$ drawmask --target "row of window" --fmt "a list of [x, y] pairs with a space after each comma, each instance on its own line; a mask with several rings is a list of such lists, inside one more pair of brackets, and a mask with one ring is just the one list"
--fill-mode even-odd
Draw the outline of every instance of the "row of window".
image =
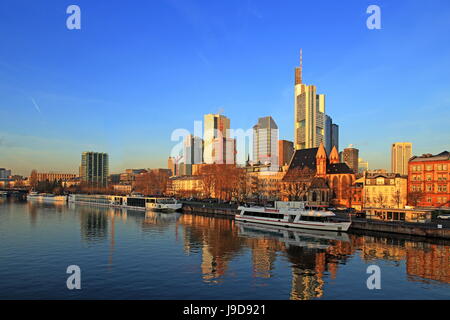
[[[422, 176], [420, 175], [413, 175], [411, 179], [413, 180], [411, 181], [422, 181]], [[440, 181], [447, 181], [447, 179], [448, 179], [446, 175], [437, 175], [437, 180]], [[425, 180], [426, 181], [433, 181], [433, 176], [431, 175], [426, 175]]]
[[[444, 204], [448, 202], [448, 198], [446, 197], [439, 197], [435, 198], [437, 199], [436, 203], [440, 204]], [[432, 203], [433, 202], [431, 197], [429, 197], [426, 199], [428, 203]]]
[[[446, 164], [435, 164], [434, 166], [434, 170], [440, 171], [444, 171], [448, 170], [448, 165]], [[414, 172], [421, 171], [423, 170], [423, 166], [421, 165], [416, 165], [412, 166], [412, 171]], [[432, 171], [433, 169], [433, 165], [431, 164], [429, 165], [425, 165], [425, 170], [428, 171]]]
[[263, 212], [256, 212], [246, 211], [244, 214], [244, 216], [252, 216], [268, 218], [280, 219], [284, 219], [284, 215], [282, 214]]
[[[448, 189], [447, 185], [438, 185], [436, 189], [438, 193], [439, 192], [447, 192], [448, 190]], [[420, 186], [412, 185], [410, 190], [413, 191], [422, 191], [422, 187]], [[428, 192], [433, 192], [435, 189], [433, 185], [426, 185], [425, 190]]]

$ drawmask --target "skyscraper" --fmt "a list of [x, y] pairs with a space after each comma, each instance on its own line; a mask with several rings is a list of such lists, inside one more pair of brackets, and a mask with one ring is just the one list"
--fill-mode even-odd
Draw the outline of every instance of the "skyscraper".
[[393, 143], [391, 149], [391, 169], [392, 173], [398, 173], [402, 175], [408, 175], [408, 162], [412, 155], [412, 143], [406, 142], [399, 142], [397, 143]]
[[350, 169], [352, 169], [355, 174], [358, 173], [359, 163], [358, 165], [359, 154], [359, 150], [350, 146], [350, 147], [344, 149], [341, 153], [341, 161], [347, 164]]
[[229, 139], [230, 119], [220, 114], [208, 114], [204, 116], [204, 148], [203, 159], [204, 163], [209, 164], [217, 163], [215, 164], [228, 163], [234, 163], [235, 155], [235, 151], [230, 151], [235, 149], [235, 139]]
[[203, 162], [203, 140], [199, 137], [194, 136], [190, 134], [185, 137], [184, 141], [183, 156], [185, 165], [186, 164], [199, 164]]
[[289, 165], [291, 159], [294, 152], [294, 145], [292, 141], [283, 140], [279, 140], [278, 143], [278, 151], [279, 157], [278, 155], [279, 162], [279, 166]]
[[339, 127], [338, 125], [333, 123], [332, 119], [329, 115], [325, 115], [325, 143], [324, 143], [327, 154], [330, 154], [333, 147], [335, 146], [338, 151], [339, 149]]
[[301, 149], [314, 148], [319, 146], [321, 142], [325, 142], [325, 95], [321, 94], [316, 94], [316, 86], [312, 85], [307, 85], [302, 82], [302, 51], [300, 51], [300, 66], [295, 69], [294, 108], [294, 126], [295, 130], [294, 134], [296, 150]]
[[278, 127], [272, 117], [268, 116], [267, 117], [258, 118], [258, 122], [253, 128], [253, 161], [263, 163], [261, 164], [270, 163], [271, 165], [271, 171], [278, 171]]
[[107, 153], [89, 152], [83, 152], [81, 159], [80, 176], [82, 181], [94, 186], [105, 187], [107, 186], [108, 177], [109, 173], [109, 162]]

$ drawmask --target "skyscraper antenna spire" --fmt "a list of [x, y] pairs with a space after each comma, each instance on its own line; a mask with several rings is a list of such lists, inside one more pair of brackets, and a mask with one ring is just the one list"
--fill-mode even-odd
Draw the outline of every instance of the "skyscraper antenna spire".
[[300, 68], [302, 68], [302, 62], [303, 64], [302, 55], [302, 47], [300, 50]]

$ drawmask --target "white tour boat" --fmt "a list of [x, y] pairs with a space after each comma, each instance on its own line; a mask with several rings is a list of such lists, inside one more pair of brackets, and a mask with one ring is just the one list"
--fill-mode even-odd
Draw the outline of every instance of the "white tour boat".
[[180, 210], [182, 207], [182, 203], [178, 203], [177, 200], [170, 198], [146, 197], [141, 195], [135, 194], [128, 196], [100, 195], [71, 194], [73, 195], [69, 195], [69, 203], [77, 203], [117, 207], [140, 210], [147, 210], [165, 212], [174, 212]]
[[257, 223], [273, 225], [284, 227], [311, 229], [346, 232], [349, 228], [352, 222], [339, 222], [331, 221], [331, 217], [335, 217], [335, 214], [329, 211], [311, 210], [306, 210], [303, 203], [301, 203], [295, 207], [286, 206], [286, 202], [275, 202], [275, 208], [252, 206], [248, 207], [244, 206], [239, 206], [240, 213], [234, 217], [238, 221]]
[[67, 196], [61, 195], [48, 194], [35, 192], [30, 192], [27, 196], [27, 200], [30, 201], [42, 202], [49, 203], [63, 203], [67, 202]]

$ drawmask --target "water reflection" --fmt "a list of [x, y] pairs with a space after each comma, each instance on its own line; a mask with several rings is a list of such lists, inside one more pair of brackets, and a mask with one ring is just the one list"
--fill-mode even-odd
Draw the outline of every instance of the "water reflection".
[[[146, 212], [132, 210], [71, 204], [67, 206], [27, 202], [14, 204], [3, 202], [0, 206], [1, 213], [14, 213], [5, 218], [0, 215], [0, 226], [6, 231], [10, 222], [22, 212], [25, 223], [28, 219], [36, 232], [49, 226], [58, 227], [63, 222], [72, 227], [74, 223], [79, 226], [81, 243], [88, 244], [89, 255], [107, 253], [109, 271], [126, 270], [131, 265], [135, 265], [136, 287], [148, 288], [155, 281], [162, 280], [169, 283], [173, 280], [174, 285], [187, 290], [200, 290], [205, 283], [211, 290], [225, 290], [228, 285], [238, 291], [240, 285], [254, 287], [260, 292], [267, 291], [266, 298], [314, 299], [327, 297], [326, 293], [333, 289], [333, 279], [342, 279], [342, 275], [353, 274], [355, 266], [349, 262], [360, 261], [367, 264], [382, 264], [388, 268], [393, 268], [399, 284], [409, 283], [413, 289], [425, 290], [420, 297], [427, 298], [426, 289], [417, 286], [418, 282], [435, 287], [450, 285], [450, 246], [448, 241], [425, 240], [403, 236], [368, 234], [353, 234], [285, 228], [238, 222], [233, 220], [192, 214]], [[170, 268], [174, 260], [177, 265], [189, 264], [189, 268], [175, 268], [170, 278], [159, 279], [164, 273], [159, 272], [162, 265]], [[117, 283], [129, 284], [130, 273], [115, 273]], [[140, 264], [145, 264], [146, 278], [139, 278]], [[149, 256], [159, 259], [155, 267], [146, 261]], [[48, 239], [48, 250], [52, 245], [52, 241], [64, 240], [70, 245], [69, 239]], [[364, 268], [359, 279], [367, 280]], [[236, 298], [254, 298], [247, 295], [240, 296], [236, 291]], [[36, 247], [37, 252], [46, 251], [40, 247]], [[240, 284], [233, 284], [234, 279], [239, 279]], [[12, 231], [8, 238], [15, 236]]]

